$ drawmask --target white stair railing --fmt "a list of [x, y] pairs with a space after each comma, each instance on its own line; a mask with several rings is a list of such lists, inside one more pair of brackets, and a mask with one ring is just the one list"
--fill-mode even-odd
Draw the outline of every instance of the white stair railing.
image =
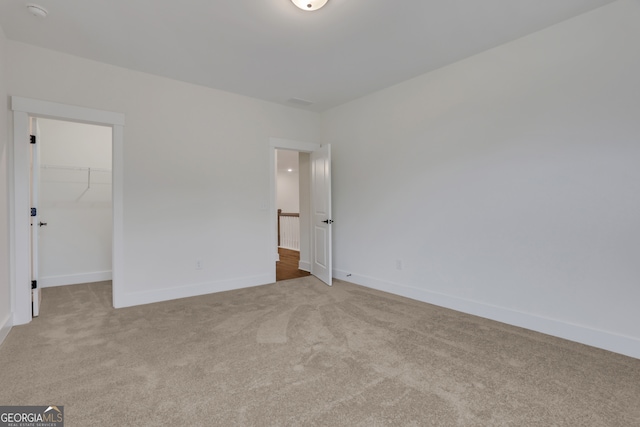
[[278, 247], [299, 251], [300, 249], [300, 236], [299, 213], [282, 213], [281, 208], [278, 211]]

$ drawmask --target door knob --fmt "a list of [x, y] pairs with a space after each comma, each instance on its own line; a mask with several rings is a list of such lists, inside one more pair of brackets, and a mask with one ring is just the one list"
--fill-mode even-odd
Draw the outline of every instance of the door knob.
[[42, 227], [43, 226], [47, 226], [47, 223], [39, 222], [39, 226]]
[[332, 224], [333, 222], [333, 220], [328, 219], [321, 222], [328, 224]]

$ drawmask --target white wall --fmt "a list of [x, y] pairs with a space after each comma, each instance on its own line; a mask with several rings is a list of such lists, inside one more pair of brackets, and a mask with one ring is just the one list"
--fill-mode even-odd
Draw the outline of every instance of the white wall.
[[108, 127], [39, 118], [40, 140], [40, 170], [39, 207], [40, 221], [48, 224], [39, 228], [39, 285], [43, 287], [92, 282], [111, 279], [112, 224], [112, 190], [111, 179], [112, 157], [112, 129]]
[[5, 80], [5, 69], [7, 65], [6, 41], [4, 33], [0, 26], [0, 344], [8, 333], [12, 323], [12, 314], [11, 293], [9, 275], [9, 251], [8, 204], [8, 161], [9, 121], [7, 107], [8, 101]]
[[[634, 0], [623, 0], [522, 39], [329, 111], [323, 118], [325, 141], [333, 144], [335, 276], [364, 284], [640, 357], [640, 316], [637, 309], [640, 247], [638, 184], [640, 90], [636, 75], [640, 75], [639, 40], [640, 4]], [[131, 305], [269, 282], [273, 269], [269, 219], [267, 141], [272, 136], [304, 141], [319, 141], [321, 120], [316, 114], [123, 69], [10, 41], [0, 39], [0, 96], [11, 94], [125, 113], [124, 277], [126, 293], [118, 305]], [[0, 173], [6, 175], [6, 104], [0, 105]], [[8, 280], [0, 275], [0, 321], [7, 315]], [[6, 256], [6, 220], [0, 220], [0, 252]], [[0, 197], [6, 202], [6, 179], [0, 187]], [[197, 258], [203, 259], [203, 270], [194, 270]], [[396, 270], [396, 260], [402, 260], [403, 270]]]
[[[124, 267], [122, 273], [125, 293], [115, 305], [125, 306], [267, 283], [275, 279], [269, 205], [269, 137], [279, 137], [297, 140], [319, 140], [320, 118], [318, 114], [111, 66], [8, 40], [7, 86], [10, 94], [123, 113], [127, 116], [124, 134]], [[201, 259], [203, 268], [196, 270], [196, 261]]]
[[622, 0], [542, 31], [331, 110], [323, 114], [323, 140], [333, 144], [334, 245], [334, 275], [361, 284], [639, 357], [640, 345], [640, 166], [640, 1]]

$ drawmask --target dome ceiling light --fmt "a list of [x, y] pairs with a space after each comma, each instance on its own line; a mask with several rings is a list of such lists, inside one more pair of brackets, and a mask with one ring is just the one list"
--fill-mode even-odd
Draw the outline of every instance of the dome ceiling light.
[[323, 7], [329, 0], [291, 0], [297, 7], [303, 10], [308, 11], [314, 11], [319, 9]]

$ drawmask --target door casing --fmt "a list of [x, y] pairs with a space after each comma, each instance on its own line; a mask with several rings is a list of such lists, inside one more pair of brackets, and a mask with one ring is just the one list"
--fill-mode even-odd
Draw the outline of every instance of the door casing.
[[[276, 198], [276, 150], [290, 150], [307, 153], [311, 153], [320, 149], [321, 144], [298, 141], [278, 138], [269, 138], [269, 175], [270, 195], [268, 204], [270, 215], [270, 225], [269, 253], [274, 266], [278, 259], [277, 242], [277, 221]], [[272, 271], [271, 283], [276, 281], [275, 266]]]
[[36, 137], [36, 143], [30, 145], [31, 156], [30, 171], [30, 206], [36, 210], [31, 213], [30, 223], [31, 265], [31, 280], [37, 284], [35, 289], [32, 289], [32, 317], [39, 317], [41, 298], [41, 285], [39, 282], [39, 235], [40, 231], [39, 220], [40, 216], [39, 193], [40, 159], [40, 150], [41, 138], [37, 118], [31, 116], [30, 121], [30, 133]]
[[11, 109], [13, 113], [13, 133], [12, 158], [10, 176], [12, 180], [9, 187], [9, 197], [12, 207], [9, 212], [10, 230], [10, 283], [12, 291], [12, 299], [13, 325], [27, 324], [32, 320], [30, 269], [31, 258], [30, 229], [30, 196], [29, 191], [30, 179], [29, 117], [38, 117], [107, 126], [112, 127], [112, 156], [113, 166], [112, 170], [113, 248], [112, 268], [113, 304], [115, 308], [122, 306], [121, 301], [124, 296], [123, 264], [124, 260], [123, 243], [123, 156], [125, 114], [21, 97], [11, 96]]

